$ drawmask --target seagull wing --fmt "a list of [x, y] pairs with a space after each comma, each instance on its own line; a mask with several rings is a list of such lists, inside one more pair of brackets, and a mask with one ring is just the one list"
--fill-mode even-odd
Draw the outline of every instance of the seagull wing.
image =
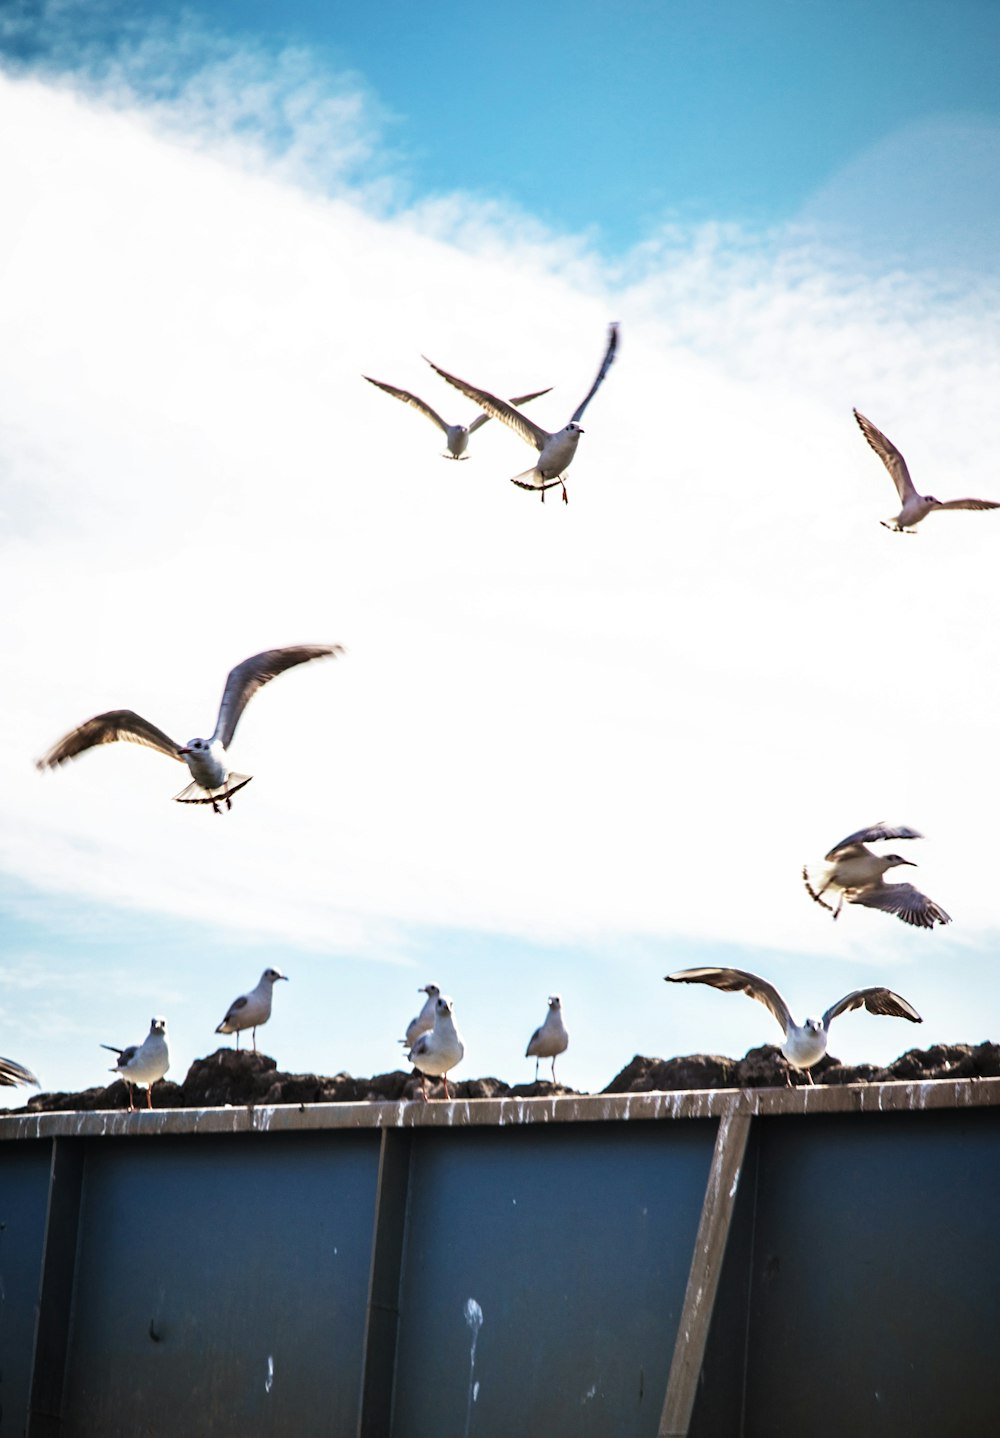
[[248, 997], [244, 995], [233, 1001], [222, 1021], [215, 1031], [217, 1033], [221, 1033], [229, 1022], [233, 1018], [248, 1004]]
[[536, 425], [511, 404], [448, 373], [427, 360], [433, 370], [450, 384], [476, 403], [490, 416], [508, 425], [527, 443], [534, 446], [540, 453], [550, 436], [549, 433]]
[[39, 769], [52, 768], [92, 747], [120, 741], [127, 741], [150, 747], [182, 762], [179, 752], [180, 746], [161, 730], [132, 710], [107, 711], [93, 717], [68, 733], [35, 763]]
[[828, 862], [838, 857], [844, 857], [847, 850], [851, 848], [859, 849], [861, 845], [888, 839], [916, 839], [924, 837], [922, 833], [906, 826], [891, 826], [882, 821], [853, 833], [837, 843], [825, 856]]
[[342, 646], [298, 645], [265, 651], [250, 657], [234, 668], [228, 676], [219, 712], [213, 740], [221, 739], [223, 746], [228, 748], [240, 718], [251, 697], [266, 683], [289, 668], [311, 660], [343, 653]]
[[36, 1077], [30, 1070], [15, 1061], [0, 1057], [0, 1086], [14, 1086], [20, 1084], [27, 1084], [40, 1086]]
[[[551, 387], [544, 390], [510, 398], [509, 403], [514, 406], [520, 406], [551, 392]], [[473, 433], [484, 425], [492, 416], [485, 412], [477, 416], [468, 427], [469, 434]]]
[[528, 1044], [525, 1053], [526, 1057], [534, 1055], [535, 1048], [541, 1037], [542, 1031], [541, 1026], [534, 1031]]
[[824, 1013], [822, 1021], [824, 1028], [828, 1029], [831, 1021], [839, 1015], [864, 1006], [872, 1014], [904, 1018], [916, 1023], [922, 1022], [922, 1018], [909, 1002], [885, 987], [871, 987], [853, 991], [841, 999]]
[[904, 922], [917, 927], [932, 928], [935, 923], [946, 924], [951, 922], [950, 916], [939, 906], [909, 883], [878, 884], [851, 897], [849, 902], [895, 914]]
[[677, 972], [666, 977], [670, 982], [704, 983], [728, 992], [743, 992], [765, 1005], [779, 1023], [786, 1035], [792, 1020], [787, 1004], [776, 988], [767, 981], [749, 972], [733, 968], [707, 967], [698, 967]]
[[597, 375], [589, 391], [572, 416], [570, 422], [578, 422], [582, 417], [587, 407], [605, 378], [613, 362], [617, 350], [619, 327], [617, 323], [612, 323], [609, 327], [608, 342], [604, 357]]
[[864, 416], [854, 408], [853, 412], [857, 422], [869, 444], [884, 463], [896, 487], [901, 503], [905, 504], [908, 499], [916, 495], [916, 491], [911, 479], [903, 456], [885, 435], [880, 431]]
[[367, 376], [363, 376], [368, 382], [401, 401], [413, 407], [439, 427], [443, 432], [447, 433], [448, 425], [429, 404], [410, 392], [395, 387]]
[[110, 1046], [101, 1044], [101, 1046], [119, 1054], [117, 1069], [124, 1069], [132, 1062], [138, 1053], [141, 1046], [137, 1045], [132, 1045], [127, 1047], [123, 1050], [118, 1050]]
[[1000, 503], [970, 498], [963, 498], [939, 503], [936, 507], [943, 510], [990, 510], [1000, 508]]

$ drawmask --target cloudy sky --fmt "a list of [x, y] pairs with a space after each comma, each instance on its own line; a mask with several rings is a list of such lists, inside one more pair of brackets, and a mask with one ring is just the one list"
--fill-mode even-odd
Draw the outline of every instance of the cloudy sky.
[[[177, 1078], [206, 1051], [226, 1005], [272, 963], [289, 973], [263, 1044], [284, 1069], [368, 1074], [396, 1066], [396, 1040], [430, 979], [452, 992], [468, 1055], [457, 1076], [531, 1077], [522, 1049], [551, 992], [561, 992], [572, 1039], [562, 1076], [576, 1087], [603, 1086], [635, 1053], [742, 1052], [776, 1034], [767, 1012], [740, 997], [663, 986], [663, 974], [694, 963], [738, 963], [776, 980], [800, 1017], [863, 983], [890, 982], [926, 1015], [921, 1031], [855, 1014], [838, 1022], [831, 1049], [846, 1061], [889, 1060], [911, 1044], [998, 1038], [995, 784], [1000, 515], [935, 515], [910, 539], [880, 527], [896, 496], [850, 416], [855, 404], [901, 446], [924, 492], [1000, 498], [1000, 99], [995, 84], [1000, 16], [993, 5], [724, 3], [511, 5], [504, 30], [456, 5], [357, 7], [216, 0], [210, 5], [12, 4], [0, 13], [0, 386], [0, 587], [5, 660], [0, 899], [4, 941], [0, 1047], [57, 1089], [101, 1083], [107, 1043], [138, 1041], [154, 1012], [168, 1016]], [[171, 803], [185, 772], [154, 752], [116, 745], [44, 775], [31, 762], [68, 728], [105, 708], [133, 707], [181, 741], [210, 731], [227, 669], [258, 649], [295, 642], [341, 642], [345, 657], [288, 673], [253, 700], [233, 745], [233, 765], [255, 778], [225, 817]], [[363, 382], [362, 373], [417, 391], [454, 421], [475, 412], [420, 356], [501, 394], [554, 386], [532, 414], [560, 428], [592, 382], [611, 319], [621, 321], [621, 353], [586, 420], [564, 507], [511, 487], [531, 452], [498, 423], [473, 436], [468, 463], [447, 464], [432, 425]], [[848, 831], [884, 817], [920, 828], [912, 877], [955, 917], [929, 934], [856, 908], [834, 924], [804, 896], [799, 871]]]

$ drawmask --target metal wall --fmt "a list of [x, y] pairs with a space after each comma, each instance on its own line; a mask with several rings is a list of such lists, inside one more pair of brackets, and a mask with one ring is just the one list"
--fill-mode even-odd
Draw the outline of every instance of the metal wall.
[[576, 1098], [32, 1116], [0, 1119], [0, 1438], [229, 1438], [248, 1433], [299, 1438], [509, 1438], [652, 1438], [689, 1432], [695, 1438], [781, 1438], [806, 1426], [813, 1437], [1000, 1432], [1000, 1239], [993, 1211], [1000, 1177], [1000, 1080], [856, 1088]]

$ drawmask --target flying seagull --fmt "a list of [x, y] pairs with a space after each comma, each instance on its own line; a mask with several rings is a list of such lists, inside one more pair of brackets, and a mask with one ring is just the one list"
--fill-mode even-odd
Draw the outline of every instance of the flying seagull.
[[913, 533], [917, 524], [934, 510], [990, 510], [1000, 508], [1000, 503], [972, 498], [965, 498], [942, 502], [933, 497], [918, 494], [913, 484], [904, 458], [892, 442], [855, 408], [854, 416], [868, 443], [883, 462], [890, 475], [897, 490], [902, 506], [900, 513], [890, 519], [879, 522], [894, 532]]
[[104, 1044], [100, 1046], [119, 1055], [118, 1062], [111, 1070], [124, 1080], [128, 1089], [129, 1109], [134, 1110], [132, 1085], [137, 1084], [147, 1087], [147, 1108], [151, 1108], [151, 1086], [166, 1074], [169, 1068], [169, 1054], [166, 1031], [166, 1020], [161, 1017], [153, 1017], [149, 1033], [141, 1045], [133, 1045], [123, 1049]]
[[417, 990], [418, 993], [425, 993], [427, 997], [418, 1015], [411, 1020], [407, 1027], [405, 1037], [398, 1041], [409, 1049], [413, 1047], [419, 1037], [433, 1028], [437, 999], [440, 994], [440, 988], [436, 984], [430, 983]]
[[450, 1099], [447, 1078], [448, 1073], [459, 1063], [464, 1055], [464, 1044], [454, 1024], [452, 999], [440, 994], [436, 999], [433, 1027], [419, 1036], [408, 1054], [409, 1061], [421, 1074], [421, 1091], [423, 1100], [427, 1100], [426, 1076], [443, 1077], [445, 1100]]
[[32, 1085], [39, 1087], [38, 1080], [30, 1070], [15, 1061], [0, 1057], [0, 1086]]
[[218, 1034], [236, 1034], [236, 1050], [239, 1051], [239, 1033], [248, 1028], [252, 1029], [253, 1052], [256, 1052], [256, 1028], [269, 1020], [271, 1013], [274, 984], [281, 979], [287, 981], [287, 976], [275, 968], [268, 967], [263, 973], [256, 987], [251, 991], [234, 1000], [222, 1021], [214, 1031]]
[[555, 1067], [556, 1057], [568, 1048], [569, 1036], [563, 1022], [560, 995], [553, 995], [548, 998], [548, 1012], [542, 1025], [534, 1031], [527, 1046], [525, 1056], [536, 1056], [536, 1068], [535, 1081], [538, 1082], [538, 1070], [540, 1058], [552, 1058], [552, 1081], [555, 1082]]
[[[810, 1071], [827, 1050], [830, 1023], [840, 1014], [864, 1007], [872, 1014], [904, 1018], [915, 1023], [923, 1022], [921, 1017], [907, 1000], [885, 987], [871, 987], [853, 991], [826, 1010], [821, 1019], [807, 1018], [802, 1026], [796, 1024], [783, 997], [771, 983], [749, 972], [734, 968], [696, 967], [665, 976], [668, 982], [703, 983], [727, 992], [742, 992], [764, 1004], [779, 1023], [786, 1038], [780, 1050], [791, 1066], [806, 1071], [808, 1083], [814, 1083]], [[790, 1072], [785, 1078], [791, 1083]]]
[[150, 722], [131, 710], [111, 711], [97, 715], [68, 733], [35, 763], [39, 769], [54, 768], [90, 748], [123, 740], [147, 746], [187, 764], [193, 781], [173, 798], [182, 803], [210, 804], [217, 814], [221, 802], [231, 809], [231, 797], [253, 777], [230, 771], [227, 751], [247, 703], [261, 686], [291, 667], [318, 658], [342, 654], [341, 645], [297, 645], [265, 651], [250, 657], [232, 669], [227, 679], [214, 732], [210, 738], [194, 738], [183, 747]]
[[[813, 899], [837, 918], [844, 901], [896, 914], [905, 923], [924, 928], [951, 922], [950, 917], [942, 908], [912, 885], [907, 883], [886, 884], [882, 876], [891, 867], [916, 865], [896, 853], [877, 855], [865, 845], [882, 840], [923, 838], [922, 833], [904, 826], [892, 826], [880, 823], [853, 833], [834, 846], [825, 856], [828, 866], [820, 878], [818, 888], [812, 887], [807, 866], [802, 871], [805, 887]], [[832, 889], [839, 893], [835, 909], [823, 900], [823, 894]]]
[[[469, 425], [455, 424], [449, 426], [430, 405], [416, 395], [365, 375], [367, 381], [392, 396], [413, 407], [441, 429], [446, 437], [447, 452], [443, 457], [455, 460], [463, 460], [469, 458], [466, 453], [469, 437], [485, 424], [492, 416], [483, 411]], [[551, 388], [514, 397], [508, 402], [513, 406], [523, 405], [551, 391]]]
[[454, 376], [428, 361], [435, 372], [479, 405], [491, 416], [504, 422], [539, 452], [538, 460], [532, 468], [512, 478], [512, 483], [526, 489], [540, 491], [543, 501], [545, 489], [561, 484], [563, 501], [568, 502], [564, 473], [574, 457], [582, 430], [579, 422], [604, 379], [614, 359], [618, 343], [618, 323], [612, 323], [609, 328], [607, 347], [598, 373], [588, 393], [563, 429], [551, 434], [535, 424], [509, 403]]

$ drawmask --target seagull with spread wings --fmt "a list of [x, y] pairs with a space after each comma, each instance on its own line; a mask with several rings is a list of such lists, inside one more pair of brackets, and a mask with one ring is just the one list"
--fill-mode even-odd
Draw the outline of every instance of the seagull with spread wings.
[[613, 322], [609, 328], [606, 350], [598, 373], [589, 391], [563, 429], [552, 433], [544, 430], [507, 402], [456, 377], [428, 361], [435, 372], [477, 404], [490, 415], [506, 424], [540, 453], [534, 467], [512, 478], [512, 483], [528, 490], [540, 491], [543, 500], [545, 490], [561, 484], [563, 501], [568, 502], [564, 473], [574, 457], [582, 430], [579, 421], [602, 383], [614, 360], [618, 345], [619, 325]]
[[891, 441], [855, 408], [853, 414], [868, 443], [884, 464], [897, 490], [902, 507], [898, 515], [879, 522], [894, 532], [913, 533], [916, 525], [929, 514], [937, 510], [990, 510], [1000, 508], [1000, 502], [969, 498], [964, 498], [943, 502], [931, 496], [921, 496], [915, 489], [903, 456]]
[[95, 716], [68, 733], [35, 763], [39, 769], [53, 768], [93, 747], [122, 740], [147, 746], [186, 764], [194, 781], [173, 797], [181, 803], [210, 804], [217, 814], [221, 802], [231, 809], [231, 797], [253, 777], [231, 772], [227, 752], [241, 716], [251, 697], [266, 683], [289, 668], [314, 659], [342, 654], [341, 645], [297, 645], [265, 651], [250, 657], [231, 670], [226, 683], [214, 731], [210, 738], [194, 738], [182, 747], [149, 721], [131, 710], [110, 711]]
[[[936, 923], [945, 924], [951, 922], [950, 916], [935, 902], [910, 883], [885, 884], [883, 876], [888, 869], [899, 866], [915, 866], [912, 862], [895, 853], [879, 855], [866, 847], [870, 843], [893, 839], [918, 839], [924, 837], [921, 833], [905, 826], [895, 826], [879, 823], [853, 833], [834, 846], [825, 856], [827, 867], [814, 888], [807, 866], [803, 867], [803, 880], [809, 896], [837, 918], [845, 901], [895, 914], [904, 922], [917, 927], [933, 928]], [[836, 908], [825, 902], [822, 896], [831, 889], [839, 893]]]
[[[729, 992], [743, 992], [765, 1005], [780, 1025], [785, 1036], [781, 1051], [790, 1066], [806, 1071], [808, 1083], [814, 1082], [810, 1071], [827, 1050], [830, 1024], [838, 1015], [863, 1007], [872, 1014], [904, 1018], [915, 1023], [923, 1022], [921, 1017], [907, 1000], [885, 987], [871, 987], [853, 991], [828, 1008], [821, 1019], [807, 1018], [802, 1025], [796, 1024], [783, 997], [771, 983], [749, 972], [734, 968], [696, 967], [665, 976], [668, 982], [701, 983]], [[785, 1076], [790, 1085], [790, 1073]]]
[[[450, 425], [424, 400], [412, 393], [365, 375], [367, 381], [392, 396], [416, 409], [438, 427], [445, 435], [447, 451], [442, 457], [463, 461], [468, 458], [467, 451], [469, 437], [493, 417], [483, 410], [469, 425], [456, 424]], [[551, 388], [514, 397], [508, 402], [515, 407], [525, 404], [551, 391]]]

